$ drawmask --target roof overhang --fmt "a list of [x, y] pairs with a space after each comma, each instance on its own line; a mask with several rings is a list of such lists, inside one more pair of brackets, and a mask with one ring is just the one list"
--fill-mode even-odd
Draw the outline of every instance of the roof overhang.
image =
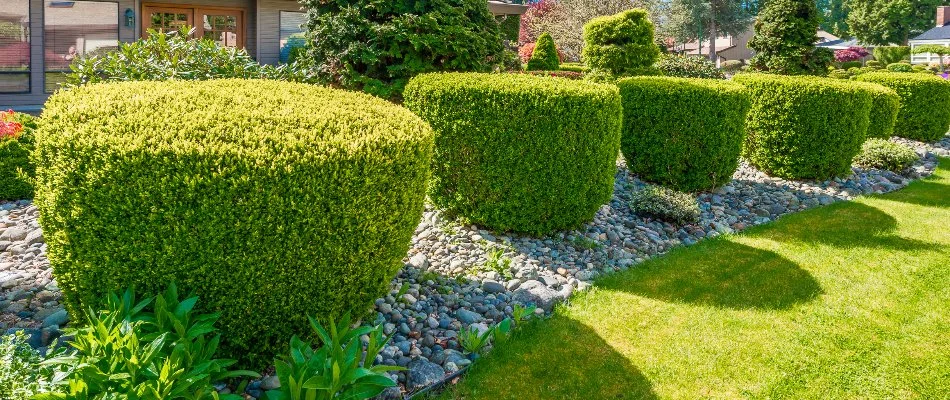
[[529, 6], [521, 4], [517, 4], [507, 3], [500, 1], [488, 1], [488, 6], [489, 10], [494, 14], [499, 15], [522, 15], [528, 10]]

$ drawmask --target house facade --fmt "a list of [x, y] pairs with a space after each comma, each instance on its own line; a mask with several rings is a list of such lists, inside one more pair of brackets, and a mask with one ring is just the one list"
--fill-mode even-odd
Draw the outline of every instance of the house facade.
[[[195, 26], [196, 36], [213, 40], [224, 46], [243, 48], [260, 63], [273, 64], [280, 62], [291, 38], [302, 33], [301, 25], [305, 20], [305, 14], [297, 0], [77, 0], [73, 1], [51, 0], [0, 0], [0, 108], [27, 109], [40, 106], [58, 86], [73, 59], [83, 55], [102, 53], [118, 49], [119, 43], [135, 41], [150, 29], [175, 30], [183, 26]], [[495, 15], [520, 17], [528, 7], [503, 1], [488, 1], [488, 7]]]
[[[950, 6], [942, 6], [937, 8], [936, 17], [936, 26], [913, 39], [909, 40], [909, 44], [912, 49], [918, 46], [925, 45], [935, 45], [950, 46]], [[921, 54], [912, 54], [911, 61], [914, 64], [927, 64], [939, 62], [939, 56], [931, 53], [925, 53]]]

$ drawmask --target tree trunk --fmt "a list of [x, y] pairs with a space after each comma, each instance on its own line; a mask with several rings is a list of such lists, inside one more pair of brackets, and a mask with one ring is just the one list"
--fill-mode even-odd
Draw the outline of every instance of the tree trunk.
[[709, 27], [710, 31], [709, 33], [710, 41], [709, 58], [713, 63], [718, 65], [717, 62], [718, 56], [716, 48], [716, 38], [718, 37], [716, 21], [715, 7], [711, 3], [710, 12], [710, 22]]

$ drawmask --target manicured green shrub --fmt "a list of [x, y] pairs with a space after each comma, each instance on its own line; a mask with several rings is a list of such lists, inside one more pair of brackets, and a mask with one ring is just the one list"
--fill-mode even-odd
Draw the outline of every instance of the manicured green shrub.
[[584, 27], [584, 45], [582, 57], [586, 65], [593, 69], [603, 70], [617, 76], [638, 75], [640, 70], [651, 67], [659, 56], [660, 51], [654, 40], [654, 27], [645, 10], [639, 9], [632, 9], [610, 16], [604, 16], [591, 19]]
[[539, 38], [530, 58], [527, 63], [526, 69], [530, 71], [554, 71], [558, 70], [559, 64], [559, 59], [557, 49], [553, 39], [550, 34], [544, 32]]
[[847, 71], [839, 69], [836, 69], [828, 74], [829, 78], [846, 80], [851, 78], [852, 74]]
[[539, 76], [556, 77], [569, 79], [576, 80], [584, 79], [585, 75], [584, 73], [559, 70], [557, 71], [524, 71], [524, 74]]
[[386, 98], [399, 98], [403, 88], [411, 77], [420, 73], [439, 71], [490, 71], [504, 54], [504, 48], [501, 28], [484, 0], [395, 1], [390, 0], [300, 0], [301, 5], [307, 10], [307, 36], [310, 43], [309, 56], [314, 65], [320, 81], [350, 89], [360, 90]]
[[33, 198], [33, 186], [31, 181], [34, 174], [35, 167], [30, 158], [34, 144], [34, 131], [36, 127], [36, 122], [34, 118], [28, 115], [9, 111], [0, 111], [0, 200], [17, 200]]
[[825, 179], [850, 173], [851, 161], [866, 138], [872, 101], [871, 96], [865, 88], [850, 82], [826, 78], [808, 77], [795, 77], [760, 74], [739, 74], [732, 79], [748, 87], [752, 105], [747, 121], [743, 156], [760, 169], [774, 176], [792, 179]]
[[629, 204], [630, 209], [636, 214], [643, 216], [655, 218], [679, 224], [683, 224], [697, 221], [700, 216], [700, 210], [694, 197], [688, 193], [684, 193], [660, 186], [651, 186], [653, 185], [632, 192]]
[[854, 82], [867, 90], [872, 99], [872, 105], [869, 117], [869, 125], [867, 133], [867, 138], [890, 138], [893, 134], [897, 116], [900, 108], [900, 98], [894, 90], [881, 85], [868, 82]]
[[725, 72], [732, 74], [738, 72], [745, 64], [740, 60], [728, 60], [721, 63], [721, 69]]
[[578, 63], [561, 63], [559, 66], [559, 70], [563, 71], [583, 73], [589, 71], [589, 69], [586, 65]]
[[847, 61], [843, 62], [840, 62], [838, 66], [839, 69], [848, 70], [851, 68], [861, 68], [862, 66], [862, 62], [860, 61]]
[[751, 103], [743, 86], [732, 82], [697, 79], [661, 77], [636, 77], [620, 80], [618, 84], [623, 103], [623, 126], [621, 149], [629, 169], [645, 180], [686, 191], [694, 191], [715, 188], [730, 181], [738, 163], [744, 137], [744, 123]]
[[900, 172], [907, 168], [920, 158], [914, 150], [906, 145], [889, 141], [885, 139], [875, 138], [866, 141], [863, 145], [861, 151], [854, 159], [854, 164], [864, 168], [869, 168], [884, 169], [896, 172]]
[[866, 68], [870, 68], [879, 69], [881, 68], [883, 64], [882, 65], [881, 61], [875, 60], [870, 60], [866, 62]]
[[688, 78], [725, 79], [724, 73], [720, 70], [710, 61], [704, 57], [681, 55], [662, 55], [654, 66], [661, 71], [664, 76]]
[[909, 72], [913, 72], [913, 68], [912, 65], [905, 63], [892, 63], [887, 65], [886, 69], [891, 72], [901, 72], [905, 73]]
[[907, 46], [879, 46], [874, 48], [873, 52], [874, 58], [881, 64], [878, 66], [885, 66], [893, 63], [897, 63], [910, 57], [910, 48]]
[[428, 125], [404, 108], [368, 95], [294, 83], [256, 80], [216, 80], [203, 82], [137, 82], [91, 85], [57, 93], [47, 102], [37, 140], [37, 206], [41, 212], [50, 261], [70, 312], [79, 314], [105, 291], [129, 287], [154, 294], [171, 280], [202, 297], [202, 310], [220, 311], [224, 355], [259, 366], [284, 350], [290, 335], [308, 332], [307, 315], [324, 316], [360, 311], [383, 293], [398, 270], [421, 214], [434, 137]]
[[796, 75], [805, 74], [826, 75], [828, 66], [834, 61], [834, 52], [825, 48], [816, 48], [817, 32], [821, 18], [815, 0], [769, 0], [756, 17], [754, 28], [755, 33], [748, 44], [749, 48], [755, 51], [755, 55], [750, 61], [750, 66], [755, 70], [781, 74]]
[[590, 220], [601, 205], [609, 201], [612, 193], [620, 140], [622, 107], [617, 87], [586, 82], [511, 74], [446, 73], [422, 75], [412, 80], [405, 90], [406, 105], [431, 124], [437, 135], [430, 197], [435, 204], [478, 223], [495, 229], [540, 233], [576, 226]]
[[893, 135], [913, 139], [925, 141], [933, 141], [938, 140], [944, 136], [950, 128], [950, 82], [934, 75], [878, 72], [859, 75], [856, 79], [860, 81], [876, 83], [892, 89], [900, 96], [900, 109], [897, 116]]

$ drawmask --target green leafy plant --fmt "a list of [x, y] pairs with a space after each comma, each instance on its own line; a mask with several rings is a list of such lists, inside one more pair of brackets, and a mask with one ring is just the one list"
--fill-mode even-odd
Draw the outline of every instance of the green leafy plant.
[[[383, 335], [382, 326], [352, 328], [353, 321], [347, 312], [337, 324], [331, 317], [326, 328], [311, 316], [310, 322], [318, 340], [316, 349], [309, 343], [302, 340], [295, 335], [291, 340], [289, 353], [276, 360], [276, 373], [281, 385], [265, 394], [269, 400], [323, 400], [338, 399], [361, 400], [375, 397], [387, 388], [397, 385], [385, 372], [404, 370], [400, 367], [383, 365], [371, 365], [390, 338]], [[368, 342], [364, 350], [359, 338], [364, 335], [368, 336]]]
[[575, 226], [591, 219], [602, 204], [607, 203], [612, 195], [622, 113], [619, 94], [616, 87], [579, 81], [512, 74], [437, 73], [420, 75], [412, 80], [405, 90], [405, 105], [430, 124], [436, 132], [436, 147], [429, 197], [436, 205], [476, 223], [496, 229], [540, 233]]
[[950, 127], [950, 82], [935, 75], [924, 74], [890, 73], [881, 71], [859, 75], [855, 80], [875, 83], [889, 88], [895, 91], [899, 97], [899, 107], [894, 128], [893, 135], [923, 141], [936, 141], [943, 137]]
[[49, 390], [54, 376], [54, 368], [41, 364], [43, 357], [27, 343], [26, 336], [21, 330], [11, 334], [0, 336], [0, 399], [9, 400], [29, 400], [35, 395]]
[[486, 253], [486, 262], [483, 264], [482, 269], [495, 272], [509, 279], [512, 275], [510, 268], [511, 264], [511, 259], [504, 255], [505, 250], [503, 248], [495, 247], [488, 247], [485, 249]]
[[530, 71], [554, 71], [558, 70], [560, 61], [555, 43], [550, 34], [544, 32], [538, 39], [531, 56], [527, 63], [526, 69]]
[[503, 55], [504, 48], [499, 25], [483, 0], [398, 1], [384, 0], [304, 0], [300, 2], [307, 10], [307, 36], [310, 42], [309, 53], [320, 81], [345, 88], [360, 90], [385, 98], [398, 98], [409, 79], [416, 74], [439, 71], [490, 71]]
[[589, 238], [583, 235], [574, 236], [571, 240], [571, 242], [574, 246], [582, 248], [591, 250], [601, 248], [602, 244], [595, 240]]
[[34, 132], [37, 126], [36, 119], [29, 115], [8, 110], [9, 111], [0, 111], [0, 200], [18, 200], [32, 198], [34, 190], [33, 183], [33, 178], [35, 174], [35, 165], [31, 159], [35, 141]]
[[621, 151], [631, 172], [639, 175], [642, 179], [671, 187], [678, 190], [693, 191], [715, 188], [729, 182], [737, 167], [744, 137], [746, 117], [750, 107], [750, 100], [745, 87], [734, 82], [685, 78], [659, 77], [633, 77], [617, 82], [623, 102], [623, 128], [621, 140]]
[[[201, 309], [221, 312], [222, 356], [239, 359], [245, 368], [259, 369], [284, 350], [287, 338], [310, 327], [306, 315], [339, 315], [347, 310], [364, 308], [385, 293], [400, 267], [422, 212], [434, 136], [426, 123], [406, 109], [370, 95], [303, 84], [265, 80], [218, 80], [205, 81], [131, 82], [86, 85], [57, 93], [46, 104], [37, 142], [37, 205], [41, 210], [50, 258], [68, 310], [78, 315], [106, 289], [133, 287], [146, 292], [163, 291], [162, 283], [174, 278], [185, 290], [203, 293]], [[250, 310], [266, 310], [248, 318]]]
[[900, 63], [892, 63], [887, 65], [886, 69], [891, 72], [898, 72], [905, 73], [914, 72], [912, 65], [907, 63], [903, 63], [899, 62]]
[[176, 285], [172, 284], [163, 295], [136, 302], [134, 294], [128, 289], [121, 298], [113, 293], [108, 296], [104, 310], [87, 309], [83, 327], [65, 332], [73, 338], [68, 342], [72, 350], [64, 349], [42, 364], [65, 372], [56, 374], [53, 391], [39, 396], [41, 400], [64, 399], [114, 399], [169, 400], [242, 399], [237, 395], [219, 395], [211, 384], [238, 377], [258, 377], [256, 373], [248, 371], [227, 371], [237, 361], [214, 358], [220, 339], [213, 325], [218, 320], [219, 314], [198, 314], [193, 310], [199, 298], [193, 296], [179, 302]]
[[725, 79], [724, 73], [705, 57], [698, 56], [678, 55], [662, 55], [654, 66], [665, 76], [687, 78]]
[[732, 74], [739, 72], [741, 68], [746, 65], [740, 60], [728, 60], [721, 63], [721, 69], [725, 72]]
[[746, 123], [746, 136], [742, 156], [759, 169], [771, 175], [789, 179], [823, 179], [850, 174], [852, 158], [859, 152], [868, 130], [872, 98], [866, 87], [852, 82], [825, 78], [798, 76], [780, 76], [768, 74], [737, 74], [733, 80], [747, 87], [752, 104]]
[[[873, 49], [873, 53], [875, 60], [873, 60], [875, 66], [885, 66], [905, 60], [909, 60], [911, 52], [910, 48], [907, 46], [878, 46]], [[872, 66], [871, 62], [869, 62], [868, 66]]]
[[827, 74], [827, 67], [835, 60], [833, 51], [815, 46], [820, 19], [820, 14], [814, 0], [772, 0], [767, 2], [757, 17], [754, 27], [755, 33], [748, 46], [756, 52], [749, 65], [756, 70], [789, 75], [811, 74], [822, 75]]
[[866, 68], [879, 69], [884, 65], [881, 61], [877, 60], [870, 60], [866, 62], [865, 66]]
[[694, 222], [700, 218], [700, 211], [695, 199], [692, 195], [663, 187], [652, 185], [632, 192], [628, 203], [631, 210], [636, 214], [660, 219], [679, 224]]
[[487, 346], [493, 342], [502, 342], [508, 338], [513, 328], [513, 323], [511, 319], [507, 318], [500, 322], [489, 327], [482, 332], [475, 326], [470, 326], [466, 329], [462, 329], [458, 334], [459, 344], [465, 353], [471, 354], [476, 356], [482, 353]]
[[512, 315], [513, 321], [517, 324], [526, 321], [530, 318], [535, 315], [535, 311], [538, 309], [535, 305], [525, 306], [516, 303], [512, 307]]
[[594, 18], [584, 25], [584, 40], [585, 44], [582, 54], [582, 58], [587, 66], [592, 69], [603, 70], [615, 76], [625, 76], [640, 75], [642, 70], [650, 68], [660, 55], [660, 51], [654, 40], [654, 27], [645, 10], [639, 9], [632, 9], [613, 15]]
[[861, 151], [854, 159], [854, 164], [864, 168], [870, 168], [883, 169], [898, 172], [902, 171], [917, 161], [920, 157], [913, 149], [906, 145], [889, 141], [884, 139], [875, 138], [867, 140], [863, 145]]

